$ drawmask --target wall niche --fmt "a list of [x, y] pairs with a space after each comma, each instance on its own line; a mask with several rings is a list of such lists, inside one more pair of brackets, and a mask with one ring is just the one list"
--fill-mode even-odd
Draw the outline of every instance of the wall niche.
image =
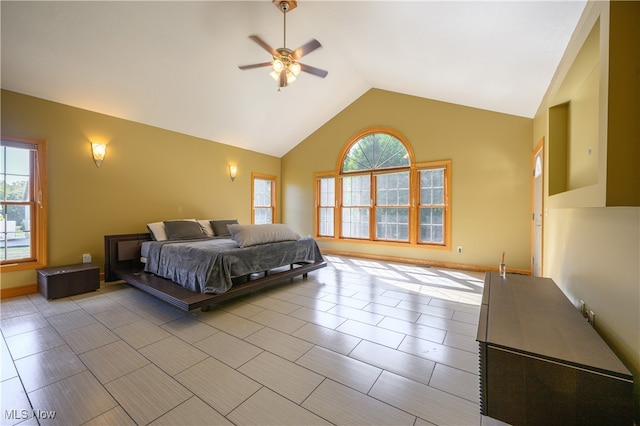
[[598, 155], [600, 147], [599, 133], [600, 107], [599, 109], [600, 55], [599, 43], [600, 37], [600, 25], [597, 21], [572, 64], [552, 102], [552, 106], [548, 109], [549, 137], [549, 196], [593, 185], [598, 182]]
[[640, 42], [640, 1], [590, 1], [572, 38], [549, 91], [545, 104], [548, 115], [548, 208], [610, 207], [617, 206], [640, 206], [640, 83]]

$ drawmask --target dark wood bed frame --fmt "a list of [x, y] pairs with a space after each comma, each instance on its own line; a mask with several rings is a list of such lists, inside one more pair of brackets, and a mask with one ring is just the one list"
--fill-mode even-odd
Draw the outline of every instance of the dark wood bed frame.
[[219, 294], [201, 294], [187, 289], [172, 281], [144, 271], [144, 266], [140, 260], [140, 251], [142, 242], [152, 240], [149, 233], [135, 234], [109, 235], [104, 237], [105, 243], [105, 282], [122, 280], [135, 287], [154, 296], [183, 311], [189, 311], [199, 308], [207, 311], [211, 305], [221, 302], [282, 283], [286, 280], [301, 275], [306, 279], [308, 272], [322, 268], [326, 266], [326, 262], [300, 263], [287, 266], [264, 272], [261, 277], [255, 278], [255, 275], [240, 278], [244, 281], [233, 285], [227, 292]]

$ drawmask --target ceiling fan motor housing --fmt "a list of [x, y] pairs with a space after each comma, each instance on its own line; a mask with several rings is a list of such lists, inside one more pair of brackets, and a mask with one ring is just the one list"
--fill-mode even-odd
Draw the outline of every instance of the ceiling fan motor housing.
[[295, 0], [272, 0], [273, 3], [281, 12], [286, 14], [288, 12], [296, 8], [297, 6], [297, 1]]

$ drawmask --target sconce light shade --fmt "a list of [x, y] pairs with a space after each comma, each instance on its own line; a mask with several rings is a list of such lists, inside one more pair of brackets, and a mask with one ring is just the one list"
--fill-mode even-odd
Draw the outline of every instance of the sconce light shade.
[[100, 166], [105, 157], [106, 153], [106, 144], [99, 143], [95, 143], [91, 142], [92, 148], [92, 155], [95, 163], [97, 167], [101, 167]]
[[232, 182], [235, 178], [237, 174], [237, 166], [235, 165], [229, 165], [229, 174]]

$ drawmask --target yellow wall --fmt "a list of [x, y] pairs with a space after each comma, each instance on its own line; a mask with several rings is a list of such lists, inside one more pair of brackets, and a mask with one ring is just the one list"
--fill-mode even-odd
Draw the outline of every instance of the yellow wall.
[[[416, 161], [452, 160], [452, 249], [446, 251], [423, 248], [395, 247], [319, 240], [322, 249], [481, 266], [497, 267], [502, 251], [506, 251], [508, 267], [529, 271], [530, 265], [531, 176], [530, 167], [532, 152], [530, 142], [533, 120], [380, 90], [372, 89], [341, 112], [284, 156], [282, 160], [283, 180], [283, 220], [305, 234], [313, 234], [314, 200], [314, 172], [334, 171], [342, 149], [358, 131], [375, 126], [391, 127], [403, 134], [412, 146]], [[459, 255], [456, 250], [457, 245], [463, 245], [463, 252]]]
[[[92, 253], [94, 265], [104, 265], [104, 235], [125, 233], [146, 232], [146, 223], [168, 219], [192, 218], [201, 219], [237, 219], [242, 223], [251, 223], [251, 171], [280, 176], [280, 159], [214, 142], [43, 100], [2, 90], [2, 135], [46, 139], [48, 152], [48, 263], [52, 266], [81, 263], [83, 253]], [[34, 271], [2, 273], [0, 286], [4, 289], [34, 284], [37, 278]], [[108, 143], [106, 158], [100, 168], [96, 167], [91, 157], [90, 141]], [[238, 176], [232, 183], [228, 173], [228, 163], [238, 164]]]
[[[581, 299], [596, 315], [596, 329], [634, 374], [636, 410], [636, 423], [640, 418], [640, 209], [636, 207], [640, 186], [638, 177], [638, 119], [640, 112], [640, 104], [637, 75], [633, 86], [628, 79], [614, 80], [606, 76], [629, 73], [629, 62], [618, 56], [621, 46], [609, 45], [610, 31], [618, 31], [621, 22], [627, 36], [621, 39], [624, 44], [640, 39], [640, 2], [622, 2], [612, 3], [596, 1], [588, 3], [582, 18], [555, 77], [534, 121], [533, 144], [547, 135], [547, 108], [551, 107], [554, 88], [559, 86], [575, 54], [586, 39], [593, 25], [599, 20], [601, 34], [600, 57], [605, 84], [600, 86], [599, 102], [602, 128], [598, 133], [601, 161], [598, 184], [554, 196], [545, 195], [546, 213], [544, 235], [544, 275], [552, 278], [577, 307]], [[619, 188], [612, 189], [615, 194], [623, 193], [619, 199], [629, 207], [605, 207], [611, 198], [609, 171], [602, 168], [607, 167], [615, 172], [628, 170], [627, 179], [618, 182]], [[633, 145], [637, 151], [629, 150], [620, 158], [618, 148]], [[631, 26], [619, 20], [627, 21], [634, 16], [636, 21]], [[620, 108], [624, 102], [624, 113], [620, 117]], [[635, 122], [635, 128], [626, 124]], [[604, 206], [584, 208], [589, 205]]]
[[640, 1], [617, 1], [611, 3], [611, 20], [610, 29], [608, 90], [607, 179], [607, 206], [640, 206], [640, 192], [638, 188], [640, 180], [640, 43]]
[[550, 131], [548, 140], [550, 169], [549, 180], [550, 193], [553, 194], [596, 184], [598, 176], [599, 124], [599, 106], [600, 66], [599, 55], [600, 37], [599, 24], [596, 23], [577, 55], [552, 102], [553, 107], [549, 112]]

